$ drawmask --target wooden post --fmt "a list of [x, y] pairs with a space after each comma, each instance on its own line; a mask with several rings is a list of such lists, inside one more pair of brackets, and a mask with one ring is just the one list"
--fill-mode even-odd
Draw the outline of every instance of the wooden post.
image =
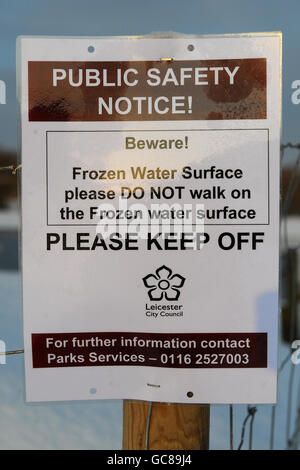
[[[209, 405], [183, 404], [153, 403], [152, 408], [148, 441], [150, 450], [205, 450], [209, 449], [209, 433], [210, 411]], [[150, 406], [149, 402], [127, 400], [123, 402], [123, 450], [146, 450], [146, 433], [148, 412]]]

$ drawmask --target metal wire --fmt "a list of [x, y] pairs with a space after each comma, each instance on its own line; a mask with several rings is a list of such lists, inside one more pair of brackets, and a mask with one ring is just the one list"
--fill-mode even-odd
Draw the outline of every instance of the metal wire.
[[298, 149], [300, 149], [300, 143], [298, 143], [294, 144], [289, 142], [285, 144], [281, 144], [280, 148], [282, 149], [280, 150], [283, 150], [287, 148]]
[[291, 353], [289, 352], [285, 359], [282, 362], [278, 370], [278, 373], [281, 373], [285, 366], [288, 362], [291, 357]]
[[250, 430], [249, 439], [249, 446], [252, 445], [253, 424], [254, 416], [257, 410], [257, 408], [249, 405], [247, 408], [248, 413], [243, 423], [241, 433], [240, 443], [238, 447], [238, 450], [241, 450], [244, 442], [246, 426], [249, 419], [251, 418]]
[[19, 349], [21, 350], [14, 350], [10, 351], [0, 352], [0, 355], [9, 355], [20, 354], [24, 353], [24, 349]]
[[289, 449], [296, 450], [299, 448], [300, 436], [300, 379], [299, 381], [298, 387], [297, 406], [297, 413], [295, 423], [295, 429], [292, 436], [291, 436], [289, 445]]
[[289, 449], [296, 450], [300, 449], [299, 448], [300, 434], [300, 415], [298, 412], [296, 423], [296, 427], [290, 441]]
[[254, 420], [257, 409], [258, 408], [254, 407], [253, 408], [251, 412], [250, 426], [249, 435], [249, 450], [252, 450], [253, 438], [253, 430]]
[[270, 438], [270, 450], [273, 450], [274, 448], [274, 441], [275, 427], [276, 409], [276, 405], [274, 405], [272, 406], [271, 417], [271, 421]]
[[295, 366], [293, 363], [290, 370], [290, 375], [288, 391], [288, 399], [287, 412], [286, 433], [286, 440], [287, 448], [289, 448], [290, 444], [290, 437], [291, 419], [292, 403], [293, 391], [292, 387], [294, 378]]
[[149, 450], [149, 438], [150, 426], [151, 422], [152, 410], [153, 402], [149, 402], [148, 413], [146, 426], [145, 437], [145, 450]]
[[244, 420], [242, 428], [241, 435], [240, 443], [238, 447], [238, 450], [241, 450], [242, 447], [244, 442], [245, 430], [248, 419], [249, 421], [250, 416], [249, 412]]
[[230, 428], [230, 450], [233, 450], [233, 405], [229, 405]]
[[0, 167], [0, 171], [11, 171], [14, 176], [17, 172], [17, 170], [21, 169], [22, 165], [20, 164], [18, 165], [11, 165]]
[[[276, 414], [277, 406], [276, 404], [272, 406], [271, 416], [270, 433], [270, 450], [273, 450], [274, 448], [274, 442], [275, 428]], [[291, 352], [289, 352], [287, 356], [282, 361], [278, 370], [278, 375], [282, 372], [286, 365], [289, 361], [291, 357]]]

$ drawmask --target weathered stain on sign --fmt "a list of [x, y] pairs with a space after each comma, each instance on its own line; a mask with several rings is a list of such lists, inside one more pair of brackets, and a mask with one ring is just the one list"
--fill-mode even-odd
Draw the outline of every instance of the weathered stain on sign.
[[52, 62], [30, 61], [28, 65], [29, 87], [29, 121], [136, 121], [183, 120], [187, 120], [266, 119], [267, 110], [266, 103], [266, 58], [176, 61], [169, 63], [158, 61], [86, 62]]

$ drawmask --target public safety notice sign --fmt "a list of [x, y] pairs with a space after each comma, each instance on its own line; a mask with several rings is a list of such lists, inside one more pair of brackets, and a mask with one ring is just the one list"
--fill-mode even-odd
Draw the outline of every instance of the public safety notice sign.
[[89, 38], [23, 37], [19, 39], [19, 81], [22, 130], [22, 252], [26, 396], [28, 401], [107, 399], [112, 398], [191, 403], [272, 403], [276, 402], [279, 232], [279, 171], [281, 43], [280, 33], [216, 37], [145, 38]]

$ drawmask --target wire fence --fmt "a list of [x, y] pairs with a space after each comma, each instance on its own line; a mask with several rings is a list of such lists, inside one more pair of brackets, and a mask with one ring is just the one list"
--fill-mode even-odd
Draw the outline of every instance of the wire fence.
[[[293, 387], [295, 374], [295, 365], [291, 360], [292, 349], [281, 363], [278, 369], [278, 381], [280, 380], [281, 372], [290, 364], [290, 374], [288, 384], [286, 427], [286, 449], [294, 450], [299, 449], [300, 441], [300, 378], [296, 390], [297, 395], [296, 406], [296, 417], [293, 430], [291, 431], [292, 404], [295, 391]], [[296, 251], [300, 248], [300, 244], [295, 247], [290, 247], [289, 243], [287, 225], [287, 219], [292, 201], [299, 183], [300, 156], [300, 143], [293, 144], [289, 142], [281, 145], [281, 162], [284, 162], [285, 153], [286, 149], [290, 149], [299, 150], [299, 153], [293, 168], [284, 199], [282, 203], [282, 217], [281, 221], [283, 228], [283, 237], [282, 242], [283, 252], [283, 256], [288, 257], [289, 250]], [[242, 450], [244, 446], [246, 433], [249, 427], [248, 446], [248, 450], [253, 450], [254, 424], [255, 418], [260, 408], [249, 404], [247, 407], [247, 413], [243, 421], [237, 448], [237, 450]], [[298, 284], [292, 286], [291, 290], [292, 294], [288, 300], [290, 305], [291, 316], [290, 321], [291, 326], [297, 323], [298, 301]], [[278, 404], [271, 405], [270, 432], [269, 449], [273, 451], [276, 425], [276, 415]], [[234, 405], [229, 405], [229, 449], [234, 451]], [[149, 439], [151, 423], [152, 407], [152, 402], [149, 402], [148, 412], [147, 416], [145, 438], [145, 449], [149, 449]], [[0, 171], [6, 171], [11, 172], [14, 176], [22, 168], [21, 164], [0, 167]], [[15, 355], [24, 353], [24, 349], [18, 349], [0, 353], [0, 355]], [[297, 270], [297, 265], [293, 267]]]
[[17, 170], [21, 169], [22, 165], [20, 164], [16, 165], [11, 165], [0, 167], [0, 171], [11, 171], [14, 176], [17, 172]]

